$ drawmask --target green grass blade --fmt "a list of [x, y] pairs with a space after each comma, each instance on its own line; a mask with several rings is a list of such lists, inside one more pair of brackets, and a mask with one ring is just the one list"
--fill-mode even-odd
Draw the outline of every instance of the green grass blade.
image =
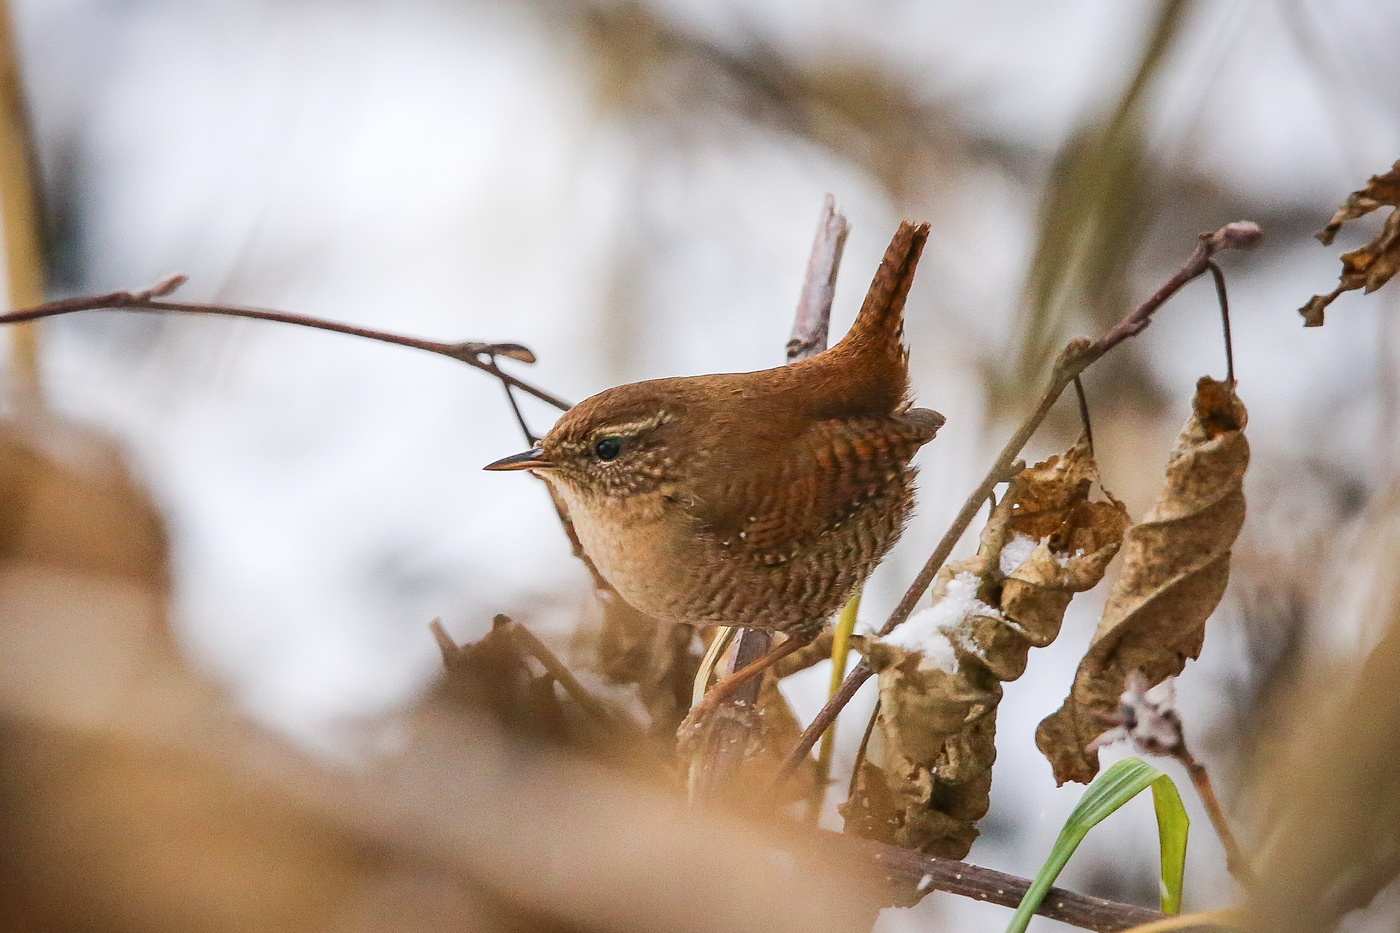
[[1186, 850], [1189, 832], [1189, 818], [1174, 782], [1164, 773], [1151, 783], [1158, 826], [1160, 853], [1160, 888], [1161, 910], [1166, 913], [1180, 913], [1183, 893]]
[[1008, 933], [1024, 933], [1031, 918], [1071, 856], [1090, 829], [1148, 787], [1153, 787], [1161, 841], [1163, 908], [1168, 909], [1168, 903], [1179, 909], [1184, 868], [1186, 836], [1189, 825], [1179, 794], [1167, 775], [1137, 758], [1128, 758], [1117, 762], [1101, 774], [1088, 788], [1061, 831], [1049, 856], [1022, 900], [1008, 928]]

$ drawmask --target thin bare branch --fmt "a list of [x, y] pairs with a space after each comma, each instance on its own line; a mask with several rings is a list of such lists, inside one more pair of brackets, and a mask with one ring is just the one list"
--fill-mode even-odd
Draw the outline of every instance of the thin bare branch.
[[[891, 883], [922, 895], [937, 890], [1013, 908], [1017, 907], [1030, 884], [1028, 879], [963, 862], [930, 856], [911, 850], [834, 833], [822, 833], [877, 863]], [[1039, 915], [1100, 933], [1117, 933], [1138, 925], [1165, 919], [1167, 915], [1151, 909], [1076, 893], [1059, 888], [1051, 888], [1037, 911]], [[1193, 928], [1198, 931], [1215, 928], [1203, 925]]]
[[1080, 376], [1076, 376], [1073, 381], [1080, 415], [1083, 428], [1090, 454], [1094, 453], [1094, 443], [1091, 417], [1086, 393]]
[[185, 313], [237, 317], [283, 323], [340, 333], [417, 349], [451, 358], [488, 373], [504, 383], [562, 410], [571, 407], [569, 403], [502, 370], [495, 363], [495, 357], [504, 357], [532, 364], [536, 356], [521, 344], [468, 342], [444, 343], [348, 325], [309, 316], [250, 307], [219, 304], [160, 301], [186, 282], [185, 276], [168, 277], [152, 288], [136, 292], [124, 291], [54, 301], [0, 315], [0, 325], [18, 323], [88, 310], [121, 310], [154, 313]]
[[1224, 275], [1218, 264], [1213, 259], [1208, 262], [1208, 267], [1213, 277], [1221, 312], [1222, 335], [1227, 366], [1227, 382], [1232, 387], [1236, 385], [1233, 354], [1233, 347], [1227, 290]]
[[1184, 766], [1215, 830], [1225, 851], [1227, 871], [1241, 884], [1247, 887], [1254, 883], [1254, 876], [1250, 862], [1245, 856], [1234, 834], [1206, 768], [1189, 750], [1183, 741], [1171, 754]]

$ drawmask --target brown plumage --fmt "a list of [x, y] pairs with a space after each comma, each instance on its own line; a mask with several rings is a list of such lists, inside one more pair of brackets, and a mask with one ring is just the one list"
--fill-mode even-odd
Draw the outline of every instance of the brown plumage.
[[903, 307], [929, 227], [905, 223], [897, 230], [852, 329], [839, 344], [805, 361], [758, 372], [649, 380], [603, 391], [567, 411], [536, 449], [489, 465], [486, 469], [532, 469], [544, 478], [566, 503], [583, 547], [608, 582], [635, 608], [664, 621], [766, 628], [803, 636], [819, 628], [847, 600], [896, 541], [912, 509], [914, 471], [909, 461], [943, 424], [943, 416], [908, 404], [907, 352], [902, 341]]

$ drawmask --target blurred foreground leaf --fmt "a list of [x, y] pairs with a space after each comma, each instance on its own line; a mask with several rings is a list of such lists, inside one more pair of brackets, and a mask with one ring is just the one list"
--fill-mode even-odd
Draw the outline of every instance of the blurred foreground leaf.
[[1346, 919], [1345, 929], [1394, 929], [1395, 901], [1380, 892], [1394, 889], [1400, 865], [1400, 690], [1400, 557], [1400, 488], [1394, 485], [1376, 512], [1380, 520], [1363, 536], [1375, 574], [1363, 628], [1383, 635], [1352, 673], [1331, 673], [1295, 699], [1300, 714], [1286, 736], [1269, 743], [1275, 753], [1259, 766], [1254, 795], [1262, 804], [1266, 845], [1255, 860], [1257, 883], [1248, 892], [1245, 929], [1262, 933], [1320, 933], [1335, 930], [1347, 913], [1372, 905], [1370, 915]]
[[1024, 933], [1037, 908], [1089, 830], [1149, 786], [1152, 790], [1158, 825], [1161, 861], [1161, 903], [1163, 912], [1178, 913], [1181, 902], [1189, 821], [1178, 791], [1169, 776], [1137, 758], [1127, 758], [1115, 763], [1091, 784], [1066, 822], [1049, 856], [1024, 897], [1008, 928], [1008, 933]]
[[[46, 276], [39, 186], [34, 143], [27, 111], [20, 64], [8, 5], [0, 1], [0, 229], [3, 235], [8, 304], [11, 309], [32, 306], [43, 302]], [[40, 400], [38, 322], [27, 322], [13, 326], [10, 337], [12, 373], [17, 398], [30, 403]]]
[[0, 839], [0, 929], [44, 933], [311, 933], [482, 931], [486, 933], [569, 933], [586, 930], [722, 933], [738, 929], [801, 933], [851, 933], [868, 928], [883, 894], [883, 876], [807, 832], [796, 838], [677, 805], [674, 792], [503, 728], [494, 703], [543, 715], [542, 730], [594, 724], [577, 692], [562, 694], [498, 636], [484, 652], [463, 659], [460, 703], [424, 704], [397, 733], [405, 737], [394, 750], [360, 748], [353, 764], [314, 759], [242, 717], [231, 699], [178, 656], [164, 627], [167, 599], [165, 541], [161, 519], [110, 443], [71, 425], [30, 417], [20, 424], [0, 420]]

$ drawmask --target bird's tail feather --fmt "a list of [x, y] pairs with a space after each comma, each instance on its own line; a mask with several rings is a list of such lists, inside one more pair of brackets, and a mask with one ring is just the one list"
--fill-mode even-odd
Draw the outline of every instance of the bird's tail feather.
[[859, 387], [860, 400], [846, 399], [841, 404], [867, 405], [873, 410], [891, 411], [904, 402], [908, 388], [907, 351], [903, 343], [903, 311], [919, 260], [929, 233], [929, 224], [902, 222], [891, 241], [869, 289], [863, 305], [847, 335], [836, 346], [812, 361], [843, 369], [851, 367], [862, 374], [860, 379], [844, 381], [847, 388]]
[[861, 309], [848, 335], [842, 342], [853, 345], [848, 349], [858, 352], [902, 347], [903, 311], [918, 263], [929, 234], [928, 223], [914, 224], [906, 221], [901, 223], [890, 243], [873, 280]]

